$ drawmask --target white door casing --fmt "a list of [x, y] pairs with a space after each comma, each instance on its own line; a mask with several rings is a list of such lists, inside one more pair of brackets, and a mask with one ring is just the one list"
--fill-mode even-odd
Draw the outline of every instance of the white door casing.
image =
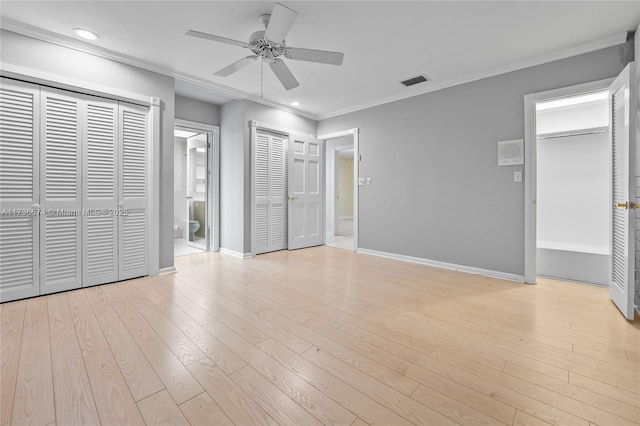
[[611, 234], [611, 245], [612, 261], [610, 273], [609, 295], [625, 317], [632, 321], [634, 317], [633, 297], [634, 291], [635, 219], [635, 208], [631, 200], [635, 200], [634, 167], [636, 144], [636, 115], [630, 111], [638, 102], [638, 90], [635, 78], [635, 63], [631, 62], [611, 84], [609, 91], [610, 119], [610, 132], [612, 156], [611, 169], [611, 192], [612, 198], [611, 221], [612, 225]]
[[118, 281], [118, 217], [115, 213], [118, 206], [118, 195], [117, 177], [119, 173], [119, 165], [117, 161], [118, 145], [118, 102], [86, 95], [84, 105], [85, 116], [82, 141], [83, 160], [82, 245], [83, 287]]
[[118, 215], [119, 223], [119, 247], [118, 258], [119, 270], [118, 279], [122, 280], [147, 275], [148, 271], [147, 253], [148, 243], [147, 229], [148, 225], [148, 217], [147, 212], [148, 204], [147, 147], [148, 131], [147, 120], [148, 108], [131, 104], [126, 104], [121, 102], [119, 106], [119, 140], [118, 157], [120, 166], [119, 179], [119, 198], [118, 207], [124, 214]]
[[323, 141], [309, 136], [291, 135], [290, 139], [288, 165], [289, 208], [288, 233], [288, 250], [323, 245], [323, 202], [322, 179], [323, 163], [322, 150]]
[[3, 212], [0, 216], [0, 302], [39, 295], [39, 219], [36, 214], [39, 210], [39, 181], [40, 159], [39, 152], [40, 130], [40, 89], [37, 85], [0, 78], [0, 152], [0, 208]]
[[81, 97], [65, 91], [41, 87], [40, 189], [40, 203], [42, 210], [40, 217], [40, 295], [82, 287], [81, 230], [82, 201], [81, 186], [81, 144], [83, 116]]

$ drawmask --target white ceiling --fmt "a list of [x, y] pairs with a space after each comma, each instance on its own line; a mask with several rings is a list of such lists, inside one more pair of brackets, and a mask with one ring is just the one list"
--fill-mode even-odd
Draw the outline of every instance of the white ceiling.
[[[441, 2], [407, 1], [361, 1], [339, 2], [282, 0], [283, 4], [297, 11], [299, 15], [286, 40], [288, 46], [345, 52], [344, 64], [340, 67], [285, 59], [301, 86], [287, 92], [265, 66], [264, 97], [267, 103], [286, 105], [295, 100], [301, 101], [300, 111], [315, 118], [331, 116], [340, 112], [399, 98], [506, 70], [514, 69], [533, 58], [540, 62], [562, 56], [548, 54], [586, 45], [572, 52], [584, 51], [622, 41], [622, 33], [635, 29], [640, 21], [640, 1], [586, 1], [550, 2], [503, 1]], [[37, 27], [24, 32], [33, 35], [41, 29], [60, 35], [72, 45], [72, 28], [81, 27], [97, 32], [101, 39], [90, 43], [99, 52], [116, 52], [147, 63], [177, 78], [176, 90], [180, 94], [220, 104], [237, 97], [257, 98], [260, 94], [260, 66], [258, 62], [226, 78], [213, 76], [215, 71], [249, 54], [247, 49], [184, 36], [191, 29], [246, 41], [251, 33], [262, 28], [257, 19], [262, 13], [270, 13], [274, 1], [10, 1], [2, 0], [3, 26], [21, 33], [22, 23]], [[424, 72], [432, 81], [407, 89], [398, 82]]]

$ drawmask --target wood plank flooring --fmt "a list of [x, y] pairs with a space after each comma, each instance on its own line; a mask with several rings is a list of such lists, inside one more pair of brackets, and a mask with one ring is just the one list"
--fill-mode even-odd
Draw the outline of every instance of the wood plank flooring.
[[242, 260], [211, 252], [176, 258], [178, 273], [134, 280], [2, 304], [0, 312], [0, 423], [4, 425], [182, 424], [203, 425], [465, 425], [640, 425], [640, 320], [626, 321], [608, 298], [607, 289], [544, 279], [532, 286], [363, 255], [326, 246], [290, 252], [284, 251]]

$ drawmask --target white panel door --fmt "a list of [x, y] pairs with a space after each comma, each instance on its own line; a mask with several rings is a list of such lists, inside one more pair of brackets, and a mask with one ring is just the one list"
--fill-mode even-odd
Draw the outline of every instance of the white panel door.
[[321, 245], [323, 241], [322, 235], [323, 231], [323, 202], [324, 198], [322, 188], [322, 147], [323, 141], [309, 137], [292, 137], [289, 147], [288, 172], [289, 203], [288, 210], [289, 221], [288, 246], [289, 250]]
[[83, 286], [87, 286], [118, 281], [118, 244], [117, 187], [118, 165], [117, 161], [118, 117], [118, 102], [85, 95], [83, 106], [85, 119], [82, 136], [83, 163], [82, 170], [83, 182], [82, 251], [83, 273]]
[[40, 218], [40, 263], [41, 271], [40, 294], [46, 294], [81, 287], [82, 276], [81, 261], [81, 159], [82, 96], [74, 93], [41, 87], [40, 202], [43, 213]]
[[147, 120], [148, 108], [135, 105], [120, 103], [119, 108], [119, 146], [118, 150], [119, 162], [119, 199], [118, 208], [124, 210], [125, 214], [119, 216], [119, 251], [118, 256], [119, 272], [118, 279], [122, 280], [148, 275], [147, 252], [148, 245], [147, 230], [148, 223], [147, 216], [147, 184], [148, 180], [147, 171], [147, 141], [148, 135]]
[[635, 156], [636, 138], [636, 118], [632, 110], [637, 104], [638, 89], [635, 79], [635, 63], [630, 63], [615, 80], [610, 87], [609, 91], [610, 109], [610, 127], [612, 154], [612, 239], [612, 263], [609, 287], [609, 295], [626, 318], [632, 320], [634, 316], [633, 298], [634, 288], [634, 263], [635, 245], [634, 212], [631, 201], [635, 198], [634, 191], [634, 174], [631, 168]]
[[256, 132], [254, 144], [255, 199], [255, 253], [259, 254], [287, 248], [286, 204], [287, 176], [286, 163], [287, 139], [283, 136], [260, 132]]
[[37, 214], [39, 210], [39, 177], [40, 91], [39, 86], [1, 78], [0, 84], [0, 208], [3, 212], [0, 216], [0, 302], [39, 295], [39, 222]]

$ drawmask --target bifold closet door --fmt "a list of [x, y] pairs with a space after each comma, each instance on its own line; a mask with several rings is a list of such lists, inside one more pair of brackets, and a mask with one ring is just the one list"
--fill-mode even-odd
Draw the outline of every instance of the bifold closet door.
[[287, 184], [286, 169], [287, 147], [287, 137], [257, 131], [255, 137], [254, 161], [255, 179], [255, 252], [259, 254], [287, 248], [287, 200], [286, 196]]
[[119, 173], [118, 208], [125, 210], [126, 214], [118, 216], [119, 224], [119, 251], [118, 255], [119, 271], [118, 279], [122, 280], [147, 275], [148, 271], [147, 256], [147, 229], [148, 225], [147, 212], [148, 195], [147, 190], [147, 139], [148, 133], [147, 122], [148, 108], [130, 104], [120, 103], [119, 110], [119, 136], [120, 146], [118, 150], [120, 168]]
[[81, 200], [81, 131], [83, 120], [83, 105], [82, 96], [74, 93], [42, 87], [41, 92], [40, 177], [40, 203], [43, 213], [40, 217], [40, 258], [41, 272], [40, 295], [82, 287], [81, 234], [82, 205]]
[[84, 110], [85, 119], [82, 133], [83, 163], [82, 171], [83, 181], [83, 193], [82, 206], [84, 213], [82, 217], [82, 243], [83, 287], [118, 281], [118, 218], [117, 179], [119, 167], [117, 163], [118, 131], [118, 102], [85, 95]]
[[0, 302], [35, 296], [39, 294], [39, 219], [35, 213], [39, 210], [39, 174], [40, 86], [1, 78], [0, 83], [0, 207], [2, 211], [0, 218]]

